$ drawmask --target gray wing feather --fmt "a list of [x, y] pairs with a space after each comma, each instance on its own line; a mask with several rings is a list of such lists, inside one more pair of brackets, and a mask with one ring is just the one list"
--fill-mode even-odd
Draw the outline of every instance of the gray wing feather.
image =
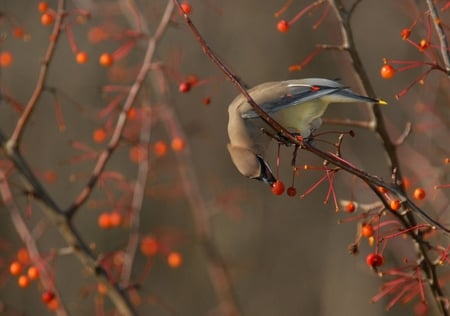
[[[346, 88], [342, 86], [336, 87], [326, 87], [316, 86], [320, 89], [318, 90], [313, 89], [313, 86], [304, 84], [290, 84], [289, 87], [289, 93], [281, 96], [279, 98], [272, 101], [259, 104], [260, 106], [266, 113], [271, 114], [289, 107], [293, 106], [313, 100], [318, 99], [326, 95], [331, 94]], [[260, 117], [253, 109], [241, 114], [242, 118], [246, 119]]]

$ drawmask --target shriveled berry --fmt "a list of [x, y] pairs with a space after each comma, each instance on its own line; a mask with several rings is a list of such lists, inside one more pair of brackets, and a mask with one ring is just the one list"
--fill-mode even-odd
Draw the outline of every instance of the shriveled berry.
[[297, 192], [296, 193], [296, 188], [291, 186], [291, 188], [290, 186], [287, 190], [287, 195], [293, 197], [295, 196]]

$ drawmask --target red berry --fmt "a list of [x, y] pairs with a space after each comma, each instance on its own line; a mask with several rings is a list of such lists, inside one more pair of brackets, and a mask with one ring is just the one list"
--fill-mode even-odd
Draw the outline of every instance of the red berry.
[[192, 9], [191, 5], [187, 2], [183, 2], [181, 5], [182, 11], [184, 14], [188, 14], [191, 13]]
[[381, 77], [385, 79], [389, 79], [393, 78], [395, 74], [395, 70], [391, 65], [387, 64], [383, 65], [380, 71], [380, 73]]
[[191, 87], [191, 83], [187, 82], [184, 82], [180, 83], [179, 87], [179, 91], [182, 93], [186, 93], [190, 91]]
[[277, 195], [281, 195], [284, 191], [285, 188], [283, 182], [279, 181], [281, 180], [276, 180], [276, 182], [272, 184], [272, 188], [271, 189], [273, 194]]
[[354, 202], [351, 201], [349, 202], [345, 205], [345, 211], [349, 213], [353, 213], [354, 212], [356, 207]]
[[46, 304], [50, 303], [55, 297], [55, 294], [53, 292], [49, 291], [44, 291], [46, 292], [43, 292], [41, 296], [41, 300]]
[[383, 265], [384, 261], [384, 257], [380, 254], [376, 253], [371, 253], [366, 257], [366, 261], [367, 265], [373, 268], [379, 267], [379, 266]]
[[290, 26], [288, 21], [284, 20], [282, 20], [278, 22], [277, 27], [278, 31], [283, 32], [283, 33], [288, 31], [289, 30], [289, 26]]
[[293, 197], [296, 195], [296, 188], [291, 186], [291, 188], [290, 186], [287, 190], [287, 195]]
[[411, 33], [411, 30], [409, 29], [403, 29], [401, 32], [401, 38], [404, 40], [408, 39]]

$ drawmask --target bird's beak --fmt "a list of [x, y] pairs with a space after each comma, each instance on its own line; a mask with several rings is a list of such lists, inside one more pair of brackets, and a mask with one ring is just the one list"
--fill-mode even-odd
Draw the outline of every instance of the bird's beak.
[[273, 174], [269, 166], [265, 160], [261, 157], [258, 155], [256, 155], [257, 158], [260, 163], [261, 168], [261, 172], [259, 176], [254, 178], [255, 179], [263, 182], [272, 186], [272, 184], [276, 182], [276, 179]]

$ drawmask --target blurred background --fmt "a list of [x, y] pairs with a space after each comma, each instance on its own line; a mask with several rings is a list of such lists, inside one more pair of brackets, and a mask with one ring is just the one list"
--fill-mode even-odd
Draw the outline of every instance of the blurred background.
[[[207, 270], [207, 257], [197, 239], [193, 213], [180, 171], [191, 167], [190, 181], [200, 188], [200, 199], [207, 209], [213, 240], [232, 278], [236, 299], [243, 315], [409, 315], [414, 304], [398, 304], [388, 313], [385, 308], [390, 298], [371, 304], [370, 299], [379, 291], [382, 281], [365, 263], [365, 256], [374, 250], [363, 239], [358, 256], [351, 256], [347, 249], [357, 234], [357, 220], [339, 224], [339, 220], [351, 216], [341, 211], [337, 213], [332, 199], [325, 204], [328, 187], [327, 180], [304, 198], [273, 195], [265, 184], [242, 177], [233, 166], [227, 151], [227, 106], [238, 92], [206, 57], [179, 15], [175, 15], [157, 49], [154, 60], [165, 64], [169, 77], [168, 106], [175, 114], [176, 131], [187, 144], [181, 154], [170, 149], [163, 157], [150, 157], [150, 170], [141, 214], [140, 233], [165, 241], [166, 251], [151, 258], [137, 254], [131, 279], [139, 283], [142, 302], [139, 308], [140, 315], [218, 315], [218, 301]], [[90, 147], [93, 152], [105, 148], [106, 144], [93, 142], [92, 133], [99, 128], [112, 129], [116, 116], [101, 117], [97, 114], [110, 103], [114, 94], [102, 93], [102, 87], [131, 84], [142, 59], [145, 45], [139, 46], [109, 69], [98, 65], [98, 56], [105, 52], [113, 52], [127, 41], [118, 35], [137, 25], [127, 12], [127, 1], [67, 1], [68, 9], [84, 8], [92, 15], [82, 23], [72, 16], [72, 32], [77, 46], [90, 56], [87, 64], [77, 64], [67, 35], [62, 34], [50, 65], [46, 87], [55, 89], [56, 93], [44, 91], [25, 133], [21, 149], [28, 162], [61, 207], [66, 208], [84, 187], [96, 159], [73, 159], [86, 152], [72, 147], [74, 141]], [[313, 10], [283, 34], [277, 30], [274, 15], [285, 3], [281, 1], [235, 1], [193, 0], [191, 17], [215, 53], [250, 87], [262, 82], [307, 77], [338, 78], [354, 90], [364, 94], [355, 78], [351, 62], [344, 52], [326, 51], [319, 54], [299, 72], [288, 72], [289, 66], [300, 63], [314, 51], [316, 44], [341, 44], [340, 31], [332, 9], [316, 30], [312, 27], [321, 17], [324, 7]], [[389, 81], [379, 76], [383, 58], [403, 60], [423, 60], [424, 56], [401, 39], [399, 31], [410, 26], [426, 10], [412, 1], [361, 1], [352, 20], [356, 44], [377, 95], [390, 103], [382, 109], [392, 138], [399, 137], [409, 120], [421, 127], [399, 150], [405, 173], [414, 184], [429, 188], [446, 177], [438, 168], [448, 151], [448, 105], [448, 84], [440, 73], [432, 74], [398, 101], [394, 97], [418, 76], [420, 69], [399, 74]], [[0, 107], [0, 129], [9, 136], [19, 115], [4, 96], [9, 95], [19, 104], [26, 104], [34, 88], [52, 27], [42, 27], [36, 1], [0, 1], [2, 41], [0, 49], [11, 51], [15, 59], [9, 67], [0, 69], [0, 88], [3, 96]], [[48, 259], [63, 303], [71, 315], [100, 315], [99, 305], [112, 315], [113, 307], [107, 298], [101, 299], [96, 291], [96, 282], [73, 255], [54, 256], [54, 251], [67, 245], [45, 218], [37, 204], [20, 194], [21, 183], [14, 177], [11, 185], [23, 210], [33, 210], [26, 220], [35, 235], [43, 257]], [[1, 278], [0, 299], [5, 315], [43, 315], [52, 314], [40, 300], [41, 287], [37, 283], [21, 290], [6, 269], [22, 245], [4, 207], [0, 212]], [[87, 244], [106, 257], [125, 247], [128, 236], [127, 225], [107, 230], [96, 225], [98, 216], [112, 207], [105, 202], [106, 189], [119, 200], [122, 192], [111, 183], [101, 184], [76, 215], [75, 224]], [[369, 173], [388, 179], [390, 175], [382, 147], [373, 132], [353, 128], [357, 137], [344, 139], [344, 157]], [[129, 150], [140, 130], [131, 128], [106, 168], [133, 183], [138, 174], [137, 165], [129, 161]], [[342, 172], [336, 176], [334, 187], [338, 199], [370, 203], [376, 198], [363, 183]], [[384, 254], [388, 264], [399, 265], [404, 259], [415, 260], [412, 243], [392, 241], [388, 243]], [[166, 1], [137, 1], [137, 6], [152, 34], [165, 7]], [[368, 120], [365, 105], [342, 105], [329, 106], [326, 117]], [[175, 129], [156, 116], [151, 131], [150, 146], [161, 140], [170, 144]], [[295, 181], [298, 194], [304, 193], [324, 175], [318, 171], [300, 171]], [[158, 77], [152, 74], [144, 89], [153, 109], [158, 108], [163, 100], [158, 94]], [[290, 168], [291, 149], [282, 147], [280, 176], [288, 187], [292, 174]], [[99, 43], [89, 41], [89, 32], [96, 26], [106, 26], [117, 34]], [[184, 94], [178, 91], [178, 85], [191, 74], [207, 82]], [[166, 262], [167, 251], [177, 251], [183, 255], [183, 264], [174, 270]], [[311, 1], [294, 1], [282, 17], [289, 20]], [[321, 166], [322, 160], [301, 151], [297, 164]], [[11, 24], [22, 26], [28, 35], [24, 41], [10, 38]], [[442, 210], [446, 200], [438, 195], [429, 210]], [[426, 37], [427, 28], [420, 19], [414, 38]], [[276, 147], [274, 143], [268, 152], [268, 161], [275, 167]], [[321, 130], [347, 131], [349, 127], [325, 125]], [[56, 181], [45, 178], [50, 170], [57, 174]], [[56, 1], [49, 0], [49, 7], [56, 8]], [[205, 97], [212, 98], [208, 106], [203, 101]], [[335, 141], [336, 133], [327, 139]], [[126, 218], [127, 208], [121, 210]], [[139, 110], [144, 102], [135, 105]]]

